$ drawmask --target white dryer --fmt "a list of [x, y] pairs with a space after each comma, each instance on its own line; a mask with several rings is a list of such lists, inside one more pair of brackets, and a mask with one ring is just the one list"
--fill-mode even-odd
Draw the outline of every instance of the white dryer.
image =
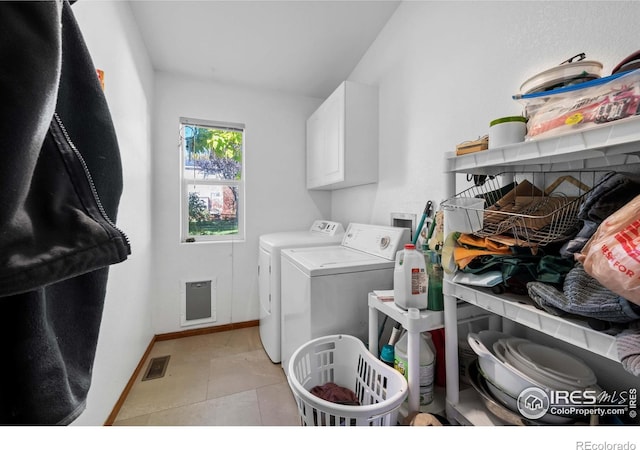
[[259, 254], [258, 277], [260, 310], [259, 323], [259, 331], [263, 346], [270, 359], [275, 363], [279, 363], [281, 359], [281, 312], [280, 308], [281, 288], [280, 270], [281, 264], [281, 251], [285, 248], [306, 247], [332, 245], [336, 245], [340, 243], [344, 234], [344, 228], [342, 224], [336, 222], [321, 220], [315, 220], [309, 230], [303, 231], [281, 232], [266, 234], [259, 237]]
[[348, 334], [361, 338], [365, 343], [368, 336], [368, 294], [374, 290], [388, 290], [393, 288], [393, 276], [396, 252], [410, 241], [410, 229], [353, 223], [348, 226], [341, 244], [332, 246], [282, 250], [281, 275], [282, 328], [281, 332], [282, 366], [286, 374], [288, 361], [298, 347], [315, 338], [335, 334]]

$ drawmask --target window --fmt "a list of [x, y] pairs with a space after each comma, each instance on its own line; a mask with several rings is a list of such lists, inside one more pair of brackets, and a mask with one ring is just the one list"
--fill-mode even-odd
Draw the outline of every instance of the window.
[[244, 173], [243, 169], [244, 151], [244, 125], [180, 118], [181, 149], [182, 209], [182, 242], [207, 241], [230, 241], [244, 238]]

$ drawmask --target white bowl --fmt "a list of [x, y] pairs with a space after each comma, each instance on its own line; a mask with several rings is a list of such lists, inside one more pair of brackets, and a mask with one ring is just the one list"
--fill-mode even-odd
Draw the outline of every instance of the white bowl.
[[512, 397], [517, 398], [521, 392], [530, 387], [536, 387], [550, 393], [549, 387], [543, 385], [517, 369], [503, 362], [490, 350], [499, 339], [511, 337], [508, 334], [490, 330], [484, 330], [477, 333], [468, 333], [468, 342], [472, 349], [478, 356], [478, 362], [481, 370], [486, 378], [498, 386]]
[[488, 411], [506, 425], [533, 425], [537, 424], [536, 422], [525, 418], [521, 415], [508, 408], [494, 397], [489, 391], [487, 386], [488, 382], [482, 374], [476, 358], [469, 366], [469, 379], [472, 386], [480, 395], [481, 399]]

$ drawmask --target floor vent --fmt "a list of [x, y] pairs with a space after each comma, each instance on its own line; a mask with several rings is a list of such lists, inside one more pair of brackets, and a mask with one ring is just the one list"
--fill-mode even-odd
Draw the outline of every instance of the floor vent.
[[164, 376], [170, 357], [169, 355], [165, 356], [152, 358], [148, 364], [146, 372], [141, 381], [143, 381], [160, 378]]

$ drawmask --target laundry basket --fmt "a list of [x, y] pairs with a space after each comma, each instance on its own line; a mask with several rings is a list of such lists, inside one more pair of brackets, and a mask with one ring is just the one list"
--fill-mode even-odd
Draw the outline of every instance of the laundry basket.
[[[397, 413], [408, 393], [408, 386], [405, 377], [394, 369], [386, 365], [373, 356], [358, 338], [347, 335], [332, 335], [312, 340], [297, 349], [290, 359], [288, 367], [288, 381], [294, 395], [299, 412], [301, 425], [306, 426], [392, 426], [397, 424]], [[352, 390], [358, 398], [360, 405], [344, 405], [330, 402], [311, 394], [311, 388], [330, 382]]]

